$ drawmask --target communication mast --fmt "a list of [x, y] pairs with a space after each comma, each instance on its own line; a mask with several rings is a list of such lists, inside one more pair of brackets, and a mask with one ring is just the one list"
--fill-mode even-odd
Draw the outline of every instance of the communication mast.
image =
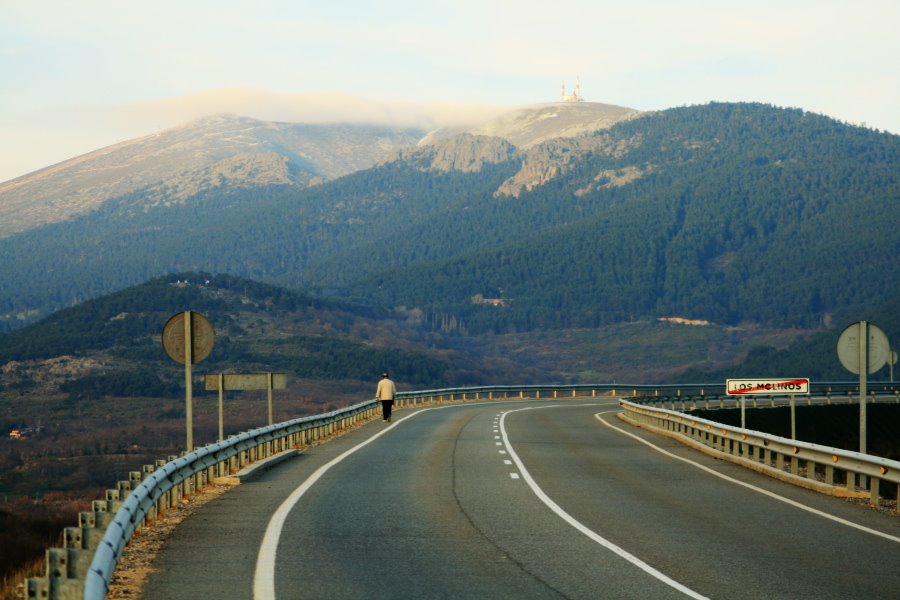
[[561, 87], [560, 102], [583, 102], [584, 100], [581, 95], [580, 78], [576, 77], [575, 87], [571, 95], [566, 95], [566, 89], [565, 82], [563, 82]]

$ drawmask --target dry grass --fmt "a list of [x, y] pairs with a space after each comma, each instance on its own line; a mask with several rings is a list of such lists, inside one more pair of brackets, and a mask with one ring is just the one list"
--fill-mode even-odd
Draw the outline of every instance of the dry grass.
[[23, 567], [4, 578], [0, 583], [0, 600], [20, 600], [25, 597], [24, 592], [25, 579], [44, 576], [46, 568], [45, 558], [36, 559], [30, 564]]

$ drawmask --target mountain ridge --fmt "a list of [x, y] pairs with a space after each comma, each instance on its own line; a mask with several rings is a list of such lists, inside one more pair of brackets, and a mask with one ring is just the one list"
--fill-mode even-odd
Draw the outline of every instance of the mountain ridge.
[[560, 138], [569, 138], [603, 129], [607, 129], [618, 122], [638, 117], [648, 113], [625, 107], [595, 102], [554, 102], [521, 107], [501, 114], [480, 123], [470, 125], [444, 127], [430, 132], [419, 142], [419, 146], [433, 145], [453, 138], [462, 133], [478, 136], [503, 138], [520, 150], [526, 150], [541, 143]]
[[[203, 179], [203, 171], [229, 169], [227, 162], [215, 167], [216, 163], [254, 154], [279, 154], [288, 160], [290, 176], [283, 174], [278, 181], [301, 186], [314, 185], [403, 156], [409, 156], [417, 148], [433, 147], [439, 155], [433, 162], [434, 168], [456, 168], [470, 161], [480, 165], [483, 149], [460, 141], [471, 135], [495, 145], [501, 139], [523, 151], [546, 139], [577, 136], [643, 114], [632, 109], [597, 103], [559, 103], [517, 108], [485, 121], [474, 119], [470, 124], [441, 127], [428, 133], [425, 129], [361, 123], [299, 123], [263, 120], [221, 112], [151, 134], [113, 144], [0, 183], [0, 239], [47, 223], [62, 222], [97, 209], [102, 203], [137, 190], [198, 189], [194, 185], [169, 181], [175, 178], [185, 180]], [[274, 183], [250, 177], [241, 182], [234, 171], [230, 181], [240, 187]], [[177, 193], [173, 201], [184, 201], [188, 196]]]
[[267, 122], [231, 115], [216, 115], [139, 138], [118, 143], [0, 184], [0, 237], [90, 213], [106, 201], [144, 188], [158, 187], [174, 174], [197, 172], [240, 154], [275, 153], [285, 156], [293, 166], [293, 183], [300, 185], [313, 184], [370, 166], [392, 155], [398, 149], [415, 143], [423, 134], [423, 130], [390, 128], [364, 125], [311, 125]]
[[[610, 128], [544, 142], [522, 151], [503, 139], [466, 134], [444, 142], [401, 150], [394, 159], [315, 186], [298, 186], [278, 167], [274, 183], [243, 188], [232, 185], [197, 186], [189, 202], [164, 205], [143, 189], [110, 201], [93, 214], [0, 240], [0, 282], [8, 292], [0, 301], [3, 326], [13, 329], [57, 308], [165, 273], [192, 270], [229, 273], [289, 286], [317, 289], [391, 307], [403, 305], [480, 330], [499, 331], [577, 327], [671, 315], [726, 324], [755, 323], [816, 327], [836, 311], [896, 292], [899, 274], [888, 253], [876, 251], [896, 244], [890, 225], [898, 221], [900, 137], [845, 125], [805, 111], [748, 103], [716, 103], [657, 112], [618, 122]], [[486, 311], [471, 298], [499, 298], [507, 299], [502, 310]], [[868, 231], [865, 240], [852, 233], [856, 229]]]

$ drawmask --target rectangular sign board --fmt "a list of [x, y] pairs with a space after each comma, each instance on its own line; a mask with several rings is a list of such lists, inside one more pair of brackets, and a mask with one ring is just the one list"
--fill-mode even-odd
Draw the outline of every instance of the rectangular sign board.
[[808, 378], [787, 378], [783, 379], [730, 379], [726, 380], [726, 393], [729, 395], [765, 395], [788, 394], [808, 394], [810, 381]]
[[[268, 373], [232, 374], [233, 373], [223, 374], [224, 386], [224, 390], [268, 390]], [[219, 389], [219, 374], [207, 374], [205, 377], [205, 389], [208, 391], [214, 391]], [[286, 389], [286, 373], [272, 373], [272, 389]]]

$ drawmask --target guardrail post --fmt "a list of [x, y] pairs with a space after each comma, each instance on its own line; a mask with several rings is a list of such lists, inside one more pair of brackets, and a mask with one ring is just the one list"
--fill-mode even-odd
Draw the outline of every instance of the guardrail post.
[[874, 477], [869, 477], [870, 495], [870, 501], [875, 507], [879, 506], [880, 502], [880, 478]]

